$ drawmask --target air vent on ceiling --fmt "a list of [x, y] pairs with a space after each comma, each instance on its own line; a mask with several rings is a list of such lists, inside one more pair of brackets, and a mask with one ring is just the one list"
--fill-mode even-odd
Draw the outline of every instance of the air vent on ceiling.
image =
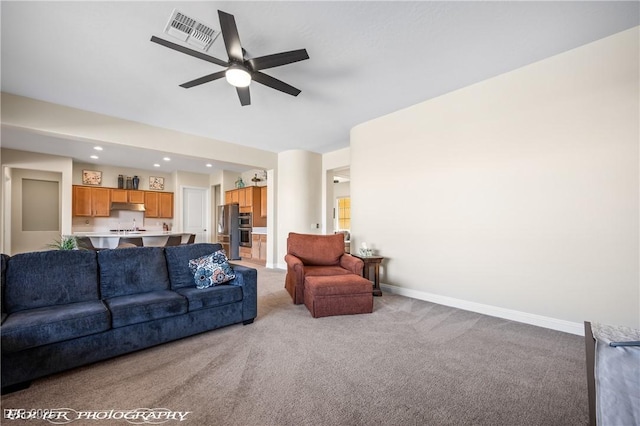
[[209, 49], [215, 39], [216, 39], [220, 32], [215, 30], [209, 25], [203, 23], [180, 12], [175, 8], [170, 17], [164, 32], [187, 43], [205, 51]]

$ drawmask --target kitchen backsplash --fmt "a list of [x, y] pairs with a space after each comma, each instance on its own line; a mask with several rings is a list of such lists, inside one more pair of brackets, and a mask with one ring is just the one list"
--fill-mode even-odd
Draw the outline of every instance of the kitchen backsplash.
[[143, 212], [120, 210], [118, 211], [112, 211], [110, 217], [73, 217], [72, 224], [72, 232], [107, 232], [113, 229], [132, 229], [134, 221], [139, 229], [144, 229], [148, 231], [163, 231], [163, 223], [167, 223], [172, 230], [173, 223], [172, 220], [153, 218], [145, 219]]

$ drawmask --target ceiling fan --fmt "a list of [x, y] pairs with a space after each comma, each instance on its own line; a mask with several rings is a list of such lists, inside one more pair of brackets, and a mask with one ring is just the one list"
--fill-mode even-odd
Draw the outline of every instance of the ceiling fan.
[[245, 51], [241, 44], [234, 16], [219, 10], [218, 11], [222, 34], [228, 56], [228, 61], [224, 61], [206, 54], [193, 50], [155, 36], [151, 36], [151, 41], [172, 49], [226, 68], [226, 69], [180, 84], [184, 88], [190, 88], [225, 77], [230, 84], [235, 86], [242, 106], [251, 105], [249, 86], [252, 80], [295, 97], [302, 91], [260, 71], [304, 60], [309, 59], [306, 49], [302, 49], [278, 53], [250, 59], [245, 58]]

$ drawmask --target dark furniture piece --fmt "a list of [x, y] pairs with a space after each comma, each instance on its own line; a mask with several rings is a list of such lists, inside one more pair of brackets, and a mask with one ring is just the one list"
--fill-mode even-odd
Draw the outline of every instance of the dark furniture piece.
[[182, 235], [172, 235], [170, 236], [169, 236], [165, 244], [165, 247], [172, 246], [176, 246], [181, 245], [182, 239]]
[[3, 393], [28, 386], [30, 381], [48, 375], [236, 323], [250, 324], [257, 315], [257, 270], [239, 265], [232, 265], [236, 278], [224, 284], [204, 289], [196, 289], [193, 274], [188, 267], [189, 261], [222, 249], [220, 244], [192, 244], [173, 247], [137, 247], [95, 252], [86, 250], [48, 251], [17, 254], [13, 256], [1, 255], [2, 267], [1, 380]]
[[142, 247], [143, 245], [143, 238], [141, 237], [119, 237], [118, 247], [120, 247], [128, 245], [133, 245], [138, 247]]
[[194, 244], [195, 240], [196, 234], [190, 234], [186, 243], [183, 244]]
[[90, 238], [90, 237], [85, 236], [81, 236], [76, 238], [77, 245], [79, 249], [97, 251], [102, 249], [103, 248], [98, 248], [94, 246]]
[[589, 417], [589, 426], [596, 426], [596, 400], [595, 377], [595, 349], [596, 341], [593, 335], [590, 322], [584, 321], [585, 335], [586, 362], [587, 372], [587, 385], [588, 395]]
[[287, 273], [285, 279], [285, 287], [291, 296], [295, 304], [304, 304], [304, 283], [307, 276], [334, 276], [352, 274], [360, 276], [364, 265], [362, 261], [344, 252], [344, 238], [342, 234], [324, 235], [289, 233], [287, 241], [287, 253], [284, 258], [287, 265]]
[[370, 274], [370, 270], [372, 267], [374, 271], [373, 280], [373, 296], [382, 296], [382, 292], [380, 287], [379, 276], [379, 268], [382, 261], [385, 258], [381, 256], [362, 256], [353, 254], [353, 256], [362, 260], [364, 264], [363, 273], [363, 277], [369, 280], [371, 279]]

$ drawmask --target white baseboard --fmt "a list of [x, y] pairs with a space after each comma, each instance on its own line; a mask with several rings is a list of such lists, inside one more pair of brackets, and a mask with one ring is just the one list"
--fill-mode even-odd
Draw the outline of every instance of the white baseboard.
[[416, 299], [465, 310], [528, 324], [564, 332], [581, 336], [584, 336], [584, 327], [582, 323], [576, 323], [529, 313], [488, 305], [478, 303], [430, 293], [381, 283], [381, 288], [391, 293]]

